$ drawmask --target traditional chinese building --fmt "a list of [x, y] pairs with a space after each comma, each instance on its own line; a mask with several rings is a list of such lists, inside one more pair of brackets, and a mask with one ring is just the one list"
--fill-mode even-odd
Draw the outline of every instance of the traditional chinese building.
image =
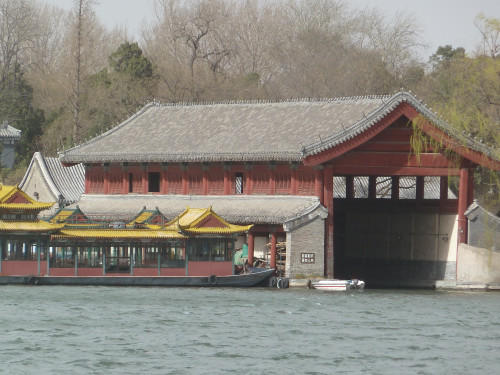
[[[158, 209], [148, 210], [144, 208], [128, 221], [113, 221], [100, 217], [91, 217], [82, 212], [79, 207], [61, 209], [47, 220], [40, 220], [37, 214], [50, 208], [54, 203], [40, 203], [25, 194], [19, 187], [0, 185], [0, 283], [5, 282], [1, 277], [7, 277], [7, 282], [13, 282], [9, 277], [30, 276], [77, 277], [130, 276], [126, 285], [134, 285], [133, 277], [169, 276], [174, 277], [188, 277], [197, 276], [212, 277], [232, 275], [236, 272], [233, 264], [235, 236], [251, 229], [252, 225], [242, 226], [229, 223], [214, 212], [211, 208], [185, 208], [181, 214], [169, 222]], [[26, 282], [21, 278], [19, 282]]]
[[15, 128], [9, 125], [7, 121], [3, 121], [3, 122], [0, 126], [0, 143], [2, 148], [0, 158], [0, 163], [3, 167], [12, 168], [14, 164], [15, 160], [15, 143], [21, 139], [21, 130]]
[[[500, 162], [493, 149], [459, 133], [405, 91], [391, 96], [356, 97], [327, 100], [302, 100], [282, 102], [244, 102], [216, 104], [174, 105], [149, 104], [127, 120], [94, 139], [60, 153], [60, 161], [68, 166], [84, 163], [85, 169], [85, 192], [77, 203], [85, 213], [95, 215], [122, 215], [141, 207], [157, 207], [169, 218], [178, 215], [186, 204], [196, 207], [212, 206], [222, 217], [241, 225], [256, 223], [245, 239], [250, 259], [269, 242], [270, 246], [270, 264], [274, 266], [277, 241], [286, 242], [286, 274], [290, 277], [302, 275], [349, 278], [358, 277], [369, 281], [402, 280], [433, 283], [437, 280], [456, 279], [457, 245], [467, 241], [467, 222], [465, 213], [473, 199], [473, 171], [478, 166], [499, 170]], [[458, 199], [449, 193], [448, 178], [456, 178], [460, 181]], [[334, 191], [334, 181], [340, 181], [342, 192]], [[429, 192], [437, 187], [438, 196]], [[366, 193], [359, 186], [367, 187]]]

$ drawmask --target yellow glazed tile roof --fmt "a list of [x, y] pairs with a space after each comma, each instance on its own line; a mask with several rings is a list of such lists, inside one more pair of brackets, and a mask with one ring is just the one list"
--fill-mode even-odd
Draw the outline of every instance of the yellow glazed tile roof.
[[232, 225], [228, 228], [217, 228], [213, 227], [207, 228], [192, 228], [184, 229], [183, 231], [190, 234], [231, 234], [244, 233], [250, 230], [254, 225], [242, 226], [236, 225]]
[[118, 238], [123, 239], [183, 239], [187, 237], [175, 231], [138, 229], [63, 229], [51, 238], [59, 239], [66, 238], [93, 238], [114, 239]]
[[[246, 232], [254, 226], [252, 225], [243, 226], [231, 224], [223, 219], [213, 211], [211, 206], [208, 209], [192, 208], [187, 207], [185, 211], [178, 216], [178, 217], [167, 223], [166, 228], [172, 230], [179, 230], [186, 233], [195, 234], [233, 234]], [[197, 227], [201, 222], [210, 216], [212, 216], [215, 221], [220, 223], [220, 226], [216, 227], [212, 226], [206, 227]]]
[[65, 225], [61, 224], [54, 224], [39, 220], [33, 221], [12, 221], [0, 220], [0, 231], [11, 232], [23, 231], [34, 232], [41, 232], [61, 229]]
[[75, 210], [70, 209], [63, 209], [58, 212], [50, 219], [52, 223], [53, 222], [61, 222], [67, 220], [73, 213], [74, 215]]
[[[4, 185], [0, 184], [0, 209], [28, 210], [37, 210], [39, 211], [47, 209], [53, 206], [55, 202], [49, 203], [38, 202], [34, 200], [25, 193], [17, 186], [12, 186]], [[8, 203], [8, 200], [16, 194], [22, 196], [27, 203]]]

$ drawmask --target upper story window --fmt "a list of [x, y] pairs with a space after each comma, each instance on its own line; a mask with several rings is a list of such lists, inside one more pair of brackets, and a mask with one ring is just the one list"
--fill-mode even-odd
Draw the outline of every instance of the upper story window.
[[160, 192], [160, 173], [158, 172], [149, 172], [148, 175], [148, 192]]
[[239, 172], [235, 173], [235, 194], [243, 194], [243, 173]]

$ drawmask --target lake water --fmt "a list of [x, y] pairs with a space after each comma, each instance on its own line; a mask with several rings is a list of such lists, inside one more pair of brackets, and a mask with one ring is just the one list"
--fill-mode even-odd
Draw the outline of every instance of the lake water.
[[500, 374], [500, 293], [385, 290], [368, 290], [357, 292], [330, 293], [304, 289], [220, 289], [2, 286], [0, 290], [0, 374], [357, 374]]

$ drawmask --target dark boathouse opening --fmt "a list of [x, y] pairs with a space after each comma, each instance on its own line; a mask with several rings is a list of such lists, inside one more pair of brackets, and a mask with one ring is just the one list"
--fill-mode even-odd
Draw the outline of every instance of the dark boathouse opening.
[[374, 286], [432, 286], [436, 280], [442, 280], [455, 277], [455, 263], [454, 254], [449, 253], [456, 251], [456, 242], [451, 239], [457, 220], [457, 200], [455, 194], [448, 188], [447, 179], [436, 176], [425, 177], [407, 176], [394, 177], [360, 176], [351, 176], [334, 177], [335, 236], [334, 249], [334, 276], [342, 279], [359, 278]]

